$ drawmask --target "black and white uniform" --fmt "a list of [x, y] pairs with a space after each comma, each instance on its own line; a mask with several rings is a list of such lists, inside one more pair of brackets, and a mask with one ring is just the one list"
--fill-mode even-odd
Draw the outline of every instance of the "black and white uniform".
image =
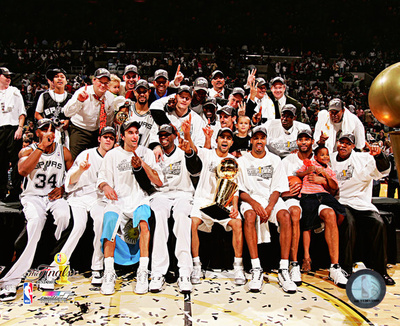
[[[54, 218], [54, 224], [56, 225], [55, 238], [59, 240], [62, 232], [67, 228], [70, 218], [70, 211], [67, 201], [63, 198], [51, 201], [49, 200], [48, 195], [54, 188], [62, 186], [64, 182], [65, 170], [66, 170], [64, 156], [63, 147], [56, 142], [54, 152], [49, 154], [43, 153], [33, 171], [24, 179], [23, 186], [23, 191], [21, 195], [21, 202], [27, 223], [26, 228], [27, 228], [28, 242], [23, 252], [17, 261], [1, 281], [3, 285], [18, 285], [21, 279], [31, 266], [35, 254], [36, 248], [46, 221], [47, 212], [51, 212]], [[37, 147], [36, 144], [30, 146], [34, 151]]]
[[[103, 159], [97, 148], [91, 148], [80, 153], [74, 162], [73, 166], [71, 167], [66, 176], [65, 189], [69, 195], [67, 201], [71, 208], [74, 222], [73, 228], [62, 250], [69, 258], [86, 228], [88, 216], [88, 211], [93, 221], [94, 236], [93, 245], [94, 250], [92, 258], [91, 270], [103, 270], [103, 254], [101, 250], [101, 244], [100, 240], [102, 231], [103, 221], [103, 212], [105, 204], [102, 200], [103, 197], [96, 186], [98, 175]], [[72, 174], [79, 170], [79, 166], [82, 161], [86, 160], [88, 153], [90, 168], [82, 173], [78, 181], [74, 184], [70, 184], [70, 178]]]
[[[38, 100], [36, 108], [36, 112], [40, 114], [45, 118], [51, 119], [54, 121], [67, 119], [62, 111], [62, 109], [66, 104], [72, 96], [72, 95], [67, 92], [60, 94], [55, 93], [53, 90], [48, 90], [41, 94]], [[69, 135], [68, 131], [61, 128], [57, 128], [55, 132], [55, 136], [56, 142], [65, 145], [69, 150]]]
[[[368, 240], [362, 243], [369, 244], [368, 249], [367, 266], [372, 268], [382, 274], [386, 274], [386, 235], [385, 226], [377, 208], [372, 203], [372, 194], [373, 180], [379, 180], [390, 173], [390, 165], [382, 154], [376, 158], [368, 153], [353, 152], [345, 161], [337, 161], [338, 153], [334, 153], [331, 157], [332, 170], [336, 173], [339, 189], [337, 199], [346, 209], [346, 217], [339, 229], [340, 233], [340, 244], [341, 254], [339, 255], [343, 261], [341, 265], [347, 272], [351, 272], [353, 261], [353, 253], [356, 241], [357, 234]], [[379, 166], [378, 161], [385, 162]]]
[[191, 220], [189, 216], [192, 208], [194, 189], [185, 160], [185, 153], [177, 147], [169, 154], [164, 154], [163, 160], [159, 163], [163, 176], [163, 187], [157, 187], [158, 192], [152, 196], [150, 207], [154, 212], [156, 220], [156, 224], [153, 241], [152, 262], [152, 273], [162, 275], [166, 274], [169, 264], [169, 258], [167, 244], [169, 232], [168, 227], [168, 219], [172, 213], [175, 222], [173, 230], [177, 240], [175, 250], [175, 254], [178, 260], [179, 272], [180, 276], [190, 276], [192, 270], [191, 247]]
[[294, 150], [298, 149], [297, 142], [297, 135], [300, 130], [309, 130], [311, 133], [311, 129], [309, 125], [297, 121], [293, 121], [293, 126], [287, 130], [283, 127], [280, 119], [272, 119], [274, 120], [269, 120], [263, 125], [266, 130], [268, 134], [267, 139], [267, 147], [270, 152], [277, 155], [281, 158], [288, 156]]
[[[255, 158], [250, 152], [244, 153], [238, 160], [240, 169], [238, 175], [238, 180], [239, 190], [247, 193], [264, 207], [268, 206], [270, 195], [275, 191], [281, 193], [289, 190], [288, 180], [282, 166], [280, 158], [276, 155], [266, 151], [266, 155], [262, 158]], [[268, 223], [261, 223], [258, 215], [256, 225], [258, 243], [270, 242], [270, 235]], [[278, 226], [276, 215], [280, 210], [287, 210], [285, 203], [279, 198], [272, 211], [268, 221]], [[240, 211], [244, 217], [245, 211], [253, 210], [251, 205], [243, 201], [240, 206]]]
[[[226, 231], [230, 231], [232, 229], [228, 224], [231, 218], [220, 220], [215, 219], [203, 213], [200, 208], [213, 202], [215, 193], [217, 189], [217, 179], [216, 174], [219, 163], [225, 158], [231, 158], [235, 159], [230, 153], [225, 157], [219, 157], [217, 154], [215, 149], [198, 148], [198, 155], [202, 163], [202, 168], [198, 184], [195, 193], [193, 207], [190, 216], [200, 218], [203, 222], [198, 229], [205, 232], [210, 232], [214, 223], [219, 223], [224, 227]], [[238, 196], [237, 192], [234, 196]], [[240, 216], [236, 217], [240, 219]]]
[[26, 116], [26, 112], [22, 95], [16, 87], [10, 86], [5, 90], [0, 90], [0, 149], [1, 153], [0, 158], [0, 196], [4, 196], [7, 194], [8, 174], [7, 174], [11, 162], [12, 172], [11, 178], [14, 190], [19, 194], [22, 178], [19, 174], [17, 165], [18, 161], [18, 154], [22, 147], [22, 139], [14, 139], [15, 132], [17, 131], [19, 124], [19, 117], [22, 115]]
[[140, 126], [139, 133], [139, 144], [145, 147], [149, 147], [150, 144], [158, 143], [159, 141], [157, 133], [158, 131], [158, 125], [155, 123], [149, 109], [149, 111], [142, 115], [138, 114], [135, 108], [135, 103], [129, 107], [129, 115], [128, 119], [133, 120], [139, 122]]

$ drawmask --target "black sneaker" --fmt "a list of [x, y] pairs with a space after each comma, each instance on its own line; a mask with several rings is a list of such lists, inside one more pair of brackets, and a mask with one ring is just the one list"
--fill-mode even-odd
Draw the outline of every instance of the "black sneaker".
[[4, 302], [9, 301], [15, 300], [16, 296], [16, 286], [12, 285], [6, 285], [0, 292], [0, 301]]

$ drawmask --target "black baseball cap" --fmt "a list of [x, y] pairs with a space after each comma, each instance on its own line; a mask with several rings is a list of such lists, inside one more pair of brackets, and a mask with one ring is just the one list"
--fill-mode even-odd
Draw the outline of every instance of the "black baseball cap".
[[116, 136], [116, 132], [114, 128], [110, 126], [105, 126], [107, 127], [102, 128], [100, 134], [100, 136], [102, 136], [109, 133], [114, 134], [112, 135]]
[[[37, 129], [47, 129], [50, 124], [51, 125], [55, 128], [55, 126], [52, 120], [47, 118], [44, 118], [37, 121]], [[47, 128], [45, 128], [46, 126]]]
[[125, 75], [130, 72], [134, 72], [134, 73], [138, 74], [138, 70], [136, 66], [134, 65], [127, 65], [124, 70], [124, 75]]
[[219, 113], [223, 112], [230, 116], [235, 116], [235, 108], [231, 107], [233, 106], [226, 105], [224, 106], [218, 110], [217, 109], [217, 114], [221, 114]]
[[135, 92], [138, 88], [142, 87], [148, 89], [146, 90], [150, 89], [148, 82], [145, 79], [141, 79], [136, 83], [135, 88]]
[[159, 69], [155, 71], [154, 76], [154, 80], [158, 80], [156, 79], [162, 77], [165, 78], [167, 80], [169, 80], [168, 76], [168, 72], [166, 70], [162, 69]]
[[217, 103], [216, 98], [210, 97], [208, 97], [203, 105], [203, 108], [207, 106], [214, 106], [212, 107], [217, 108]]
[[141, 127], [139, 122], [135, 120], [129, 120], [125, 122], [124, 122], [121, 127], [121, 133], [122, 135], [125, 131], [126, 130], [133, 126], [136, 127], [139, 131], [140, 127]]
[[0, 75], [14, 75], [14, 73], [9, 71], [9, 69], [5, 67], [0, 67]]
[[55, 68], [47, 70], [46, 73], [46, 78], [50, 80], [53, 80], [56, 75], [60, 73], [62, 73], [66, 76], [67, 75], [66, 71], [62, 68], [58, 67], [55, 67]]
[[238, 94], [242, 96], [243, 98], [245, 95], [245, 91], [240, 87], [236, 87], [232, 90], [231, 95], [236, 95]]
[[266, 135], [267, 137], [267, 130], [262, 126], [258, 126], [254, 128], [253, 128], [252, 133], [253, 137], [256, 133], [260, 132]]
[[283, 78], [281, 77], [276, 77], [272, 79], [270, 83], [272, 85], [274, 85], [276, 83], [280, 83], [284, 85], [285, 85], [285, 82]]
[[103, 68], [100, 68], [96, 70], [94, 74], [94, 77], [98, 79], [102, 78], [103, 77], [107, 77], [110, 81], [111, 77], [110, 79], [110, 73], [107, 69]]
[[186, 85], [180, 85], [182, 86], [178, 87], [177, 92], [177, 94], [179, 94], [183, 92], [187, 92], [191, 95], [189, 96], [192, 96], [192, 90], [190, 86]]
[[339, 139], [339, 141], [343, 139], [347, 139], [353, 144], [355, 144], [355, 136], [352, 134], [347, 133], [347, 134], [340, 135], [342, 136]]
[[174, 129], [170, 124], [163, 124], [160, 128], [157, 134], [160, 135], [162, 133], [166, 133], [171, 134], [169, 135], [175, 134]]
[[217, 136], [217, 138], [221, 136], [222, 134], [222, 133], [226, 132], [230, 133], [230, 134], [233, 138], [233, 132], [230, 128], [224, 127], [226, 128], [222, 128], [218, 131]]
[[217, 75], [219, 74], [220, 75], [224, 78], [225, 77], [223, 72], [220, 70], [215, 70], [211, 75], [211, 79], [214, 79], [216, 76]]
[[302, 129], [304, 130], [300, 130], [298, 133], [297, 138], [298, 140], [303, 134], [303, 136], [305, 135], [310, 138], [312, 139], [313, 138], [311, 130], [307, 129]]

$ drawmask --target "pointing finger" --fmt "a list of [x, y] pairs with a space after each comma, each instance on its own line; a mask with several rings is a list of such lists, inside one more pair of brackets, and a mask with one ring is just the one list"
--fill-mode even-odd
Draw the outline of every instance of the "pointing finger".
[[372, 148], [368, 142], [365, 142], [365, 145], [371, 152]]
[[85, 93], [87, 90], [87, 83], [85, 83]]
[[208, 125], [210, 125], [210, 118], [208, 118]]
[[178, 75], [180, 71], [180, 65], [179, 63], [176, 73], [176, 75]]
[[191, 114], [190, 112], [188, 120], [191, 125]]
[[86, 161], [90, 160], [89, 159], [89, 153], [87, 153]]

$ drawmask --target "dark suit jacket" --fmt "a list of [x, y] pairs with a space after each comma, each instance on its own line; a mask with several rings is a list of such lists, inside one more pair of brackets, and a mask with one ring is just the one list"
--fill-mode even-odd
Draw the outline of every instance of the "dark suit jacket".
[[[287, 95], [286, 96], [286, 103], [284, 104], [291, 104], [295, 106], [297, 110], [296, 111], [296, 119], [301, 122], [301, 111], [302, 105], [300, 102], [293, 98]], [[276, 99], [275, 98], [271, 90], [268, 90], [267, 93], [268, 95], [272, 100], [274, 102], [275, 110], [276, 115], [275, 116], [277, 119], [281, 117], [281, 113], [280, 115], [278, 100]]]

